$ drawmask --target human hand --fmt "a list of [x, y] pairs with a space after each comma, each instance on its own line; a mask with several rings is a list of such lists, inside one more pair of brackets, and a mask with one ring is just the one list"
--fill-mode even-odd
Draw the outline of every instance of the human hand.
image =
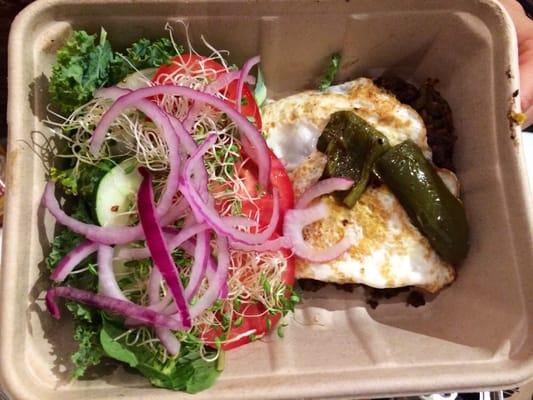
[[522, 109], [526, 116], [526, 122], [524, 126], [527, 126], [533, 122], [533, 21], [527, 17], [523, 8], [516, 0], [500, 0], [502, 4], [506, 9], [510, 15], [514, 23], [517, 32], [519, 52], [520, 86], [520, 92]]

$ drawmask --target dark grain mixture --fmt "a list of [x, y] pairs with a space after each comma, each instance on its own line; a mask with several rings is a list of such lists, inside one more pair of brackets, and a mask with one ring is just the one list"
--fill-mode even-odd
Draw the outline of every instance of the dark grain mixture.
[[454, 145], [457, 138], [454, 134], [454, 127], [451, 110], [448, 103], [435, 88], [438, 83], [437, 79], [428, 79], [418, 88], [395, 75], [385, 74], [374, 80], [375, 84], [393, 94], [399, 101], [412, 107], [419, 113], [423, 120], [427, 130], [427, 140], [433, 154], [432, 161], [437, 167], [444, 168], [454, 171], [453, 157]]

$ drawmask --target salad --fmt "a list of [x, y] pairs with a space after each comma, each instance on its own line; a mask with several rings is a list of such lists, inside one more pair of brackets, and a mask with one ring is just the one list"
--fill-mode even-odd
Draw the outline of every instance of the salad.
[[[99, 36], [76, 30], [58, 53], [50, 81], [53, 121], [48, 121], [61, 145], [44, 191], [43, 205], [62, 228], [54, 239], [47, 263], [53, 283], [46, 294], [46, 304], [53, 317], [60, 318], [59, 299], [63, 298], [75, 321], [74, 338], [80, 345], [72, 357], [75, 379], [107, 356], [135, 368], [155, 386], [194, 393], [210, 387], [223, 369], [225, 352], [257, 340], [275, 330], [281, 338], [286, 324], [281, 321], [301, 299], [294, 287], [295, 278], [362, 284], [380, 289], [416, 286], [435, 293], [456, 279], [454, 267], [468, 255], [468, 226], [456, 176], [438, 159], [438, 147], [430, 143], [424, 123], [415, 110], [365, 78], [332, 86], [341, 58], [335, 53], [318, 91], [305, 91], [274, 102], [268, 101], [257, 55], [238, 67], [226, 60], [227, 53], [205, 43], [210, 54], [204, 55], [176, 44], [172, 36], [157, 40], [139, 39], [122, 53], [114, 51], [103, 29]], [[431, 98], [431, 87], [417, 98]]]
[[[284, 216], [293, 206], [293, 189], [283, 166], [266, 145], [261, 133], [261, 115], [258, 106], [265, 97], [260, 74], [256, 80], [249, 72], [260, 60], [255, 56], [240, 68], [230, 65], [219, 50], [205, 56], [176, 44], [171, 37], [157, 40], [140, 39], [122, 53], [114, 51], [103, 29], [99, 36], [76, 30], [58, 52], [49, 85], [54, 117], [49, 123], [62, 144], [43, 197], [43, 204], [62, 228], [54, 239], [47, 261], [53, 286], [46, 293], [47, 307], [54, 317], [59, 318], [58, 298], [63, 298], [75, 321], [74, 336], [80, 347], [72, 356], [74, 378], [82, 377], [87, 368], [99, 364], [105, 356], [133, 366], [155, 386], [193, 393], [210, 387], [224, 367], [224, 352], [261, 338], [274, 328], [281, 337], [285, 324], [278, 324], [300, 299], [294, 288], [294, 264], [291, 240], [283, 235]], [[250, 88], [257, 81], [255, 95]]]

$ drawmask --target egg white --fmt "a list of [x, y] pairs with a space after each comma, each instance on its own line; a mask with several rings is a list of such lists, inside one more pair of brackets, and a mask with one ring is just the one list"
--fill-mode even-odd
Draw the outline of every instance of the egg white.
[[[358, 283], [377, 288], [391, 288], [414, 285], [434, 293], [455, 280], [455, 269], [440, 259], [427, 240], [410, 221], [405, 211], [391, 192], [384, 185], [377, 188], [368, 188], [352, 210], [342, 206], [328, 196], [319, 199], [329, 207], [329, 217], [304, 228], [304, 236], [314, 247], [327, 248], [352, 232], [358, 232], [357, 239], [348, 251], [335, 260], [325, 263], [313, 263], [297, 257], [296, 268], [296, 277], [339, 283]], [[413, 140], [422, 150], [426, 157], [430, 158], [431, 154], [423, 121], [416, 111], [374, 85], [370, 79], [361, 78], [331, 88], [325, 91], [307, 91], [267, 104], [263, 111], [263, 128], [268, 145], [281, 160], [289, 171], [298, 195], [319, 179], [324, 163], [323, 157], [317, 157], [316, 144], [332, 113], [343, 110], [352, 110], [383, 133], [393, 146], [407, 139]], [[452, 171], [438, 170], [453, 194], [458, 195], [458, 182]]]

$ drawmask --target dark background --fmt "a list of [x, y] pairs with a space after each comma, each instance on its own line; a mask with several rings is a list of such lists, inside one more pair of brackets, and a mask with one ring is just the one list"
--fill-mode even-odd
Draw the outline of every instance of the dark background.
[[20, 10], [33, 1], [34, 0], [0, 0], [0, 125], [0, 138], [6, 139], [7, 135], [6, 110], [7, 108], [7, 44], [9, 31], [12, 20]]

